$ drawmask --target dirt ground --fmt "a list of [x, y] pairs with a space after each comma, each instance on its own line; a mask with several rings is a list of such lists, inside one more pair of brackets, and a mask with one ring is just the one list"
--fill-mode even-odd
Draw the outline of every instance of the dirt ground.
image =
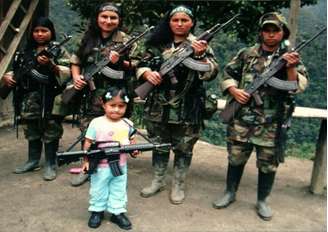
[[[326, 194], [322, 196], [314, 195], [308, 192], [313, 162], [308, 160], [301, 160], [294, 158], [287, 158], [286, 163], [279, 168], [273, 192], [269, 200], [274, 213], [273, 221], [265, 222], [257, 216], [255, 209], [257, 182], [257, 173], [254, 156], [248, 163], [239, 190], [236, 202], [226, 209], [218, 210], [212, 208], [211, 202], [224, 192], [227, 161], [225, 148], [215, 146], [202, 142], [198, 142], [194, 151], [194, 157], [190, 171], [187, 178], [187, 195], [184, 205], [171, 205], [168, 199], [170, 184], [166, 190], [151, 198], [145, 199], [139, 196], [139, 192], [142, 187], [150, 183], [152, 178], [151, 157], [149, 152], [141, 154], [139, 158], [129, 160], [128, 207], [128, 214], [133, 224], [132, 231], [145, 232], [163, 231], [176, 232], [254, 231], [326, 231], [327, 224], [326, 217]], [[21, 175], [13, 174], [14, 167], [26, 161], [27, 144], [21, 131], [18, 141], [15, 137], [15, 132], [10, 128], [1, 128], [0, 136], [0, 232], [45, 232], [70, 232], [95, 231], [88, 228], [87, 223], [89, 215], [87, 211], [88, 203], [88, 183], [78, 188], [71, 187], [69, 182], [73, 175], [68, 172], [69, 168], [78, 166], [77, 162], [59, 168], [57, 180], [47, 182], [42, 180], [42, 170]], [[65, 124], [65, 133], [61, 143], [60, 150], [64, 150], [72, 143], [79, 133], [77, 129]], [[96, 231], [123, 231], [107, 220], [108, 214], [102, 224]], [[171, 181], [172, 166], [171, 162], [167, 183]]]

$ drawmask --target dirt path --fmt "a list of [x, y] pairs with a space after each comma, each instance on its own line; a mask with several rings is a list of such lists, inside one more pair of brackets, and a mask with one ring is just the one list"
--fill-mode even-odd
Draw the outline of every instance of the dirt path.
[[[238, 192], [237, 201], [227, 209], [215, 210], [210, 206], [213, 200], [224, 192], [226, 167], [226, 149], [200, 142], [196, 145], [194, 158], [187, 182], [187, 197], [185, 203], [178, 206], [170, 204], [168, 198], [169, 191], [167, 190], [149, 199], [140, 198], [139, 192], [142, 187], [150, 183], [152, 176], [150, 153], [145, 153], [137, 159], [130, 159], [129, 168], [129, 194], [128, 214], [133, 224], [133, 231], [144, 232], [174, 232], [255, 231], [326, 231], [326, 196], [316, 196], [309, 193], [308, 188], [313, 165], [311, 161], [292, 158], [287, 158], [286, 163], [279, 168], [272, 196], [269, 201], [274, 212], [273, 221], [265, 222], [258, 218], [254, 209], [256, 199], [257, 177], [257, 171], [254, 158], [249, 161]], [[11, 174], [13, 169], [26, 160], [26, 142], [20, 132], [20, 139], [16, 140], [14, 131], [4, 127], [0, 132], [0, 228], [1, 232], [36, 232], [50, 231], [57, 232], [95, 231], [88, 228], [87, 223], [89, 215], [87, 211], [88, 203], [88, 183], [78, 188], [74, 188], [69, 185], [69, 181], [72, 176], [67, 171], [77, 163], [59, 168], [59, 176], [55, 181], [49, 182], [42, 181], [42, 170], [22, 175]], [[61, 143], [61, 150], [65, 149], [78, 136], [78, 130], [66, 125], [64, 138]], [[106, 221], [96, 231], [122, 231], [116, 226]], [[170, 183], [172, 170], [172, 161], [167, 181]]]

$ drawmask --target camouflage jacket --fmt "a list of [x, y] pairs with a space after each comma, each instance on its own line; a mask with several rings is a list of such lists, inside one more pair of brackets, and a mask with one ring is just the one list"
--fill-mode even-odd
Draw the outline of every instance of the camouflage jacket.
[[[178, 82], [175, 86], [171, 84], [170, 78], [165, 78], [162, 83], [151, 92], [148, 97], [145, 106], [145, 112], [144, 119], [156, 122], [179, 124], [184, 124], [201, 125], [204, 111], [206, 94], [205, 89], [203, 85], [203, 81], [210, 81], [217, 77], [218, 69], [218, 65], [214, 57], [214, 53], [209, 46], [206, 52], [206, 60], [210, 65], [210, 71], [203, 73], [189, 69], [181, 64], [174, 69], [174, 75]], [[145, 58], [140, 61], [137, 70], [137, 78], [142, 81], [140, 77], [142, 76], [145, 71], [150, 70], [157, 71], [162, 63], [173, 55], [176, 49], [173, 44], [168, 44], [167, 46], [159, 48], [151, 47], [146, 49]], [[194, 36], [190, 34], [186, 40], [192, 41], [196, 39]]]
[[[56, 64], [59, 72], [56, 74], [51, 66], [43, 65], [45, 66], [36, 65], [35, 69], [40, 73], [47, 76], [48, 82], [47, 84], [43, 84], [31, 77], [31, 73], [25, 73], [17, 85], [17, 90], [15, 96], [14, 95], [15, 110], [24, 120], [35, 119], [39, 119], [43, 111], [45, 117], [49, 118], [55, 115], [64, 116], [63, 111], [63, 107], [60, 102], [55, 100], [60, 94], [69, 80], [70, 78], [70, 71], [68, 67], [70, 57], [67, 51], [63, 47], [59, 52], [59, 54], [55, 60], [52, 61]], [[18, 54], [23, 58], [18, 60], [23, 63], [25, 59], [36, 59], [37, 49], [27, 50]], [[19, 64], [14, 62], [14, 71], [9, 73], [13, 75], [19, 72], [15, 68], [19, 69]]]
[[[244, 142], [250, 142], [257, 145], [272, 147], [275, 146], [275, 139], [279, 120], [285, 120], [286, 115], [289, 108], [293, 103], [294, 94], [304, 91], [308, 83], [308, 76], [305, 68], [301, 62], [297, 67], [298, 77], [298, 90], [294, 93], [290, 93], [278, 90], [271, 87], [265, 87], [260, 90], [260, 94], [264, 105], [257, 106], [253, 98], [245, 105], [241, 109], [236, 116], [233, 121], [228, 127], [228, 140]], [[224, 94], [228, 94], [228, 88], [234, 86], [240, 89], [245, 89], [249, 84], [253, 82], [256, 74], [261, 74], [271, 61], [280, 55], [266, 54], [260, 47], [260, 43], [250, 48], [245, 48], [239, 51], [237, 55], [225, 67], [223, 77], [221, 81], [221, 88]], [[287, 80], [287, 73], [285, 67], [274, 76], [280, 79]], [[229, 95], [228, 102], [233, 97]], [[282, 55], [285, 52], [281, 51]]]
[[[100, 96], [104, 94], [106, 90], [109, 86], [119, 86], [127, 88], [130, 93], [131, 91], [132, 74], [131, 70], [124, 70], [123, 63], [124, 60], [128, 60], [132, 62], [130, 58], [130, 54], [132, 54], [136, 48], [136, 43], [131, 49], [128, 54], [121, 56], [119, 61], [115, 64], [109, 63], [107, 66], [114, 70], [119, 71], [123, 71], [124, 73], [123, 79], [114, 79], [105, 75], [101, 73], [96, 74], [93, 78], [94, 83], [96, 88], [95, 92], [91, 93], [88, 90], [88, 88], [84, 88], [87, 97], [82, 101], [83, 114], [98, 116], [103, 115], [102, 105]], [[104, 41], [98, 41], [96, 46], [91, 54], [82, 61], [77, 55], [73, 54], [70, 61], [72, 65], [73, 64], [80, 66], [82, 70], [82, 73], [92, 64], [99, 62], [103, 57], [105, 52], [109, 52], [108, 48], [110, 48], [110, 46], [122, 44], [126, 42], [130, 39], [130, 36], [123, 32], [117, 30], [108, 40]]]

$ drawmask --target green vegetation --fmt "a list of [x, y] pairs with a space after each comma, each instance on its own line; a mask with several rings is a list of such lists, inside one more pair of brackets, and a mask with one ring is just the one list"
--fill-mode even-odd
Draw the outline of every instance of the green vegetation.
[[[171, 4], [186, 4], [194, 8], [198, 21], [198, 25], [195, 34], [219, 21], [223, 22], [238, 12], [242, 13], [239, 24], [234, 25], [226, 30], [226, 33], [218, 34], [211, 44], [221, 68], [235, 55], [240, 48], [253, 44], [257, 37], [257, 24], [254, 20], [265, 12], [277, 10], [282, 11], [287, 17], [289, 1], [247, 1], [243, 0], [229, 1], [200, 1], [162, 0], [158, 1], [120, 0], [113, 0], [123, 6], [124, 28], [130, 32], [144, 24], [156, 25], [161, 17], [169, 8]], [[327, 76], [326, 46], [327, 42], [326, 35], [322, 35], [307, 48], [302, 51], [302, 58], [310, 76], [310, 85], [305, 93], [298, 95], [296, 101], [298, 106], [322, 108], [327, 108], [326, 96]], [[94, 7], [100, 2], [106, 2], [98, 0], [57, 0], [51, 2], [50, 16], [54, 21], [58, 32], [65, 32], [74, 35], [74, 39], [68, 44], [71, 52], [77, 44], [86, 25], [86, 21], [94, 12]], [[315, 150], [315, 145], [319, 131], [320, 119], [293, 119], [292, 126], [289, 132], [288, 149], [286, 154], [306, 158], [311, 158]], [[309, 38], [317, 30], [316, 26], [326, 26], [326, 12], [327, 2], [323, 0], [302, 0], [302, 8], [300, 12], [298, 41]], [[206, 128], [203, 133], [203, 139], [214, 144], [225, 145], [225, 125], [221, 123], [217, 114], [212, 119], [206, 122]], [[208, 89], [222, 96], [218, 88], [219, 77], [207, 85]], [[142, 123], [140, 119], [143, 111], [142, 106], [136, 106], [133, 118], [136, 123]]]

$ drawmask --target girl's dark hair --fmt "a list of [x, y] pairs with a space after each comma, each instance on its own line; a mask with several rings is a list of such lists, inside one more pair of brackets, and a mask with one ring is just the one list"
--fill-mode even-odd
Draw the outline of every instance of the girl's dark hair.
[[37, 17], [32, 23], [31, 28], [28, 35], [26, 47], [33, 48], [37, 47], [38, 44], [36, 42], [33, 37], [33, 30], [37, 27], [39, 26], [48, 28], [51, 32], [51, 37], [49, 42], [55, 40], [56, 40], [56, 34], [54, 26], [52, 22], [49, 18], [43, 17]]
[[127, 104], [131, 101], [129, 98], [128, 94], [127, 89], [123, 87], [111, 86], [110, 86], [102, 96], [103, 103], [105, 103], [115, 97], [118, 96]]
[[[171, 13], [173, 10], [177, 8], [177, 6], [166, 13], [162, 19], [159, 23], [155, 28], [148, 38], [145, 43], [146, 47], [151, 46], [159, 47], [164, 46], [173, 42], [173, 33], [170, 27], [170, 20], [172, 16]], [[196, 23], [195, 19], [190, 15], [189, 16], [193, 22], [193, 26], [191, 29], [191, 33], [195, 27]], [[192, 10], [188, 7], [183, 5], [183, 7], [188, 8], [191, 12]]]
[[92, 51], [92, 49], [98, 46], [99, 42], [101, 39], [101, 30], [99, 27], [97, 22], [98, 16], [101, 12], [103, 12], [106, 7], [111, 7], [118, 10], [112, 10], [115, 12], [119, 15], [119, 25], [117, 29], [121, 28], [122, 24], [122, 12], [121, 8], [114, 4], [110, 3], [104, 3], [100, 5], [99, 5], [96, 10], [93, 16], [90, 18], [88, 28], [83, 37], [79, 48], [77, 52], [77, 55], [81, 60], [82, 65], [84, 63], [86, 58]]
[[107, 103], [106, 102], [111, 100], [114, 97], [119, 96], [127, 105], [124, 117], [129, 118], [132, 116], [133, 108], [133, 102], [131, 98], [129, 97], [127, 89], [125, 87], [111, 86], [107, 89], [107, 91], [102, 95], [102, 99], [103, 103]]

